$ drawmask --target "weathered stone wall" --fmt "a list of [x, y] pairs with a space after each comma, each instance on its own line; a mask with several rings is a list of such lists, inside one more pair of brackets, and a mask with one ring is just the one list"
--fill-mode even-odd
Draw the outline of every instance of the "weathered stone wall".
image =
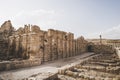
[[[76, 39], [74, 39], [74, 34], [69, 32], [69, 33], [62, 31], [51, 29], [47, 30], [49, 31], [44, 31], [39, 28], [38, 26], [34, 25], [24, 25], [24, 28], [19, 28], [18, 30], [14, 30], [10, 21], [8, 21], [4, 23], [0, 29], [0, 59], [2, 60], [4, 54], [4, 57], [8, 58], [8, 60], [15, 59], [25, 59], [34, 60], [36, 59], [41, 61], [39, 62], [45, 62], [59, 59], [66, 58], [82, 54], [82, 53], [87, 52], [89, 51], [88, 47], [93, 50], [90, 50], [96, 53], [114, 53], [115, 49], [110, 46], [106, 45], [95, 45], [94, 43], [90, 44], [85, 40], [82, 36]], [[21, 63], [22, 65], [24, 64], [22, 63]]]
[[[83, 46], [87, 44], [84, 44], [84, 42], [85, 40], [80, 38], [80, 39], [75, 40], [74, 38], [74, 34], [73, 33], [69, 33], [62, 31], [50, 29], [47, 31], [42, 31], [38, 26], [34, 25], [24, 25], [24, 28], [20, 27], [19, 29], [15, 31], [10, 21], [7, 21], [1, 26], [0, 31], [2, 34], [2, 38], [6, 39], [7, 43], [6, 52], [2, 50], [2, 48], [1, 47], [2, 52], [6, 53], [7, 57], [10, 59], [15, 58], [32, 59], [36, 58], [40, 58], [42, 62], [47, 61], [56, 60], [58, 59], [65, 58], [77, 55], [81, 53], [85, 52], [86, 49], [84, 48], [87, 48]], [[8, 32], [6, 36], [5, 37], [5, 33], [3, 37], [4, 30]], [[3, 41], [2, 40], [0, 44], [2, 45]], [[81, 46], [83, 47], [80, 47]], [[80, 49], [82, 50], [79, 50]]]
[[69, 33], [57, 30], [50, 29], [47, 31], [39, 30], [41, 29], [37, 26], [25, 25], [24, 28], [22, 28], [18, 29], [14, 35], [9, 37], [9, 56], [14, 56], [14, 58], [32, 59], [39, 58], [40, 58], [42, 62], [43, 62], [65, 58], [81, 54], [82, 53], [87, 52], [86, 45], [87, 45], [87, 41], [85, 41], [83, 37], [77, 38], [79, 39], [74, 39], [74, 34], [69, 32]]
[[[14, 31], [12, 25], [10, 21], [7, 21], [1, 26], [0, 31], [3, 35], [3, 32], [7, 30], [10, 33], [10, 32], [15, 34], [11, 34], [13, 36], [10, 36], [10, 35], [6, 37], [7, 39], [8, 44], [7, 49], [9, 50], [6, 50], [7, 56], [9, 56], [13, 58], [18, 58], [29, 59], [40, 58], [42, 62], [47, 61], [55, 60], [63, 58], [65, 58], [73, 56], [78, 55], [80, 54], [88, 51], [88, 42], [82, 36], [76, 39], [74, 39], [74, 34], [69, 32], [69, 33], [62, 31], [51, 29], [50, 29], [47, 31], [40, 30], [40, 28], [38, 26], [34, 25], [24, 25], [24, 28], [19, 28], [18, 30]], [[100, 53], [102, 48], [102, 52], [107, 51], [112, 51], [114, 50], [109, 47], [111, 46], [101, 45], [92, 45], [94, 49], [94, 52], [98, 53], [98, 52]], [[5, 40], [5, 35], [4, 38], [3, 40]], [[5, 50], [1, 52], [5, 52]], [[3, 43], [3, 41], [0, 42]], [[11, 32], [12, 31], [14, 32]]]
[[94, 52], [97, 53], [115, 53], [115, 49], [111, 46], [110, 45], [106, 45], [100, 44], [102, 45], [96, 45], [94, 44], [90, 47], [92, 47]]
[[[10, 33], [11, 32], [15, 29], [13, 28], [10, 20], [9, 20], [7, 21], [6, 21], [2, 24], [0, 28], [0, 32], [5, 32], [5, 31]], [[9, 33], [9, 35], [10, 35], [10, 34]]]
[[76, 44], [77, 46], [76, 47], [77, 51], [76, 49], [77, 52], [76, 53], [77, 55], [81, 53], [83, 53], [87, 51], [87, 46], [88, 42], [84, 39], [85, 38], [81, 36], [81, 37], [76, 40]]
[[6, 21], [1, 25], [0, 30], [0, 60], [6, 60], [7, 58], [8, 50], [8, 46], [9, 42], [8, 41], [8, 37], [12, 35], [14, 32], [14, 28], [13, 28], [10, 20], [9, 20], [7, 21]]
[[41, 60], [39, 59], [35, 59], [33, 60], [28, 60], [14, 61], [10, 61], [4, 62], [0, 62], [0, 71], [10, 70], [15, 69], [23, 68], [35, 66], [39, 66], [41, 64]]

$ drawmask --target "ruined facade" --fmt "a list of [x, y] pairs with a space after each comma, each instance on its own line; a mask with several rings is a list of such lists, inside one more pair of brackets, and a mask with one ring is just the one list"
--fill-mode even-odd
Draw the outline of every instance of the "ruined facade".
[[3, 59], [7, 58], [8, 50], [8, 37], [12, 35], [14, 31], [14, 28], [13, 28], [10, 20], [6, 21], [1, 25], [0, 30], [0, 59]]
[[[31, 59], [40, 58], [42, 62], [47, 61], [55, 60], [63, 58], [65, 58], [81, 54], [82, 53], [87, 52], [87, 41], [83, 38], [85, 37], [79, 37], [81, 38], [74, 39], [74, 34], [69, 32], [69, 33], [62, 31], [52, 29], [48, 29], [48, 31], [44, 31], [40, 29], [41, 28], [35, 25], [24, 25], [24, 28], [20, 27], [19, 29], [15, 30], [10, 30], [14, 28], [12, 26], [10, 22], [10, 21], [6, 21], [7, 24], [9, 22], [9, 25], [6, 25], [3, 30], [3, 31], [7, 30], [12, 33], [11, 34], [7, 36], [7, 54], [8, 57], [16, 58]], [[7, 28], [12, 27], [9, 29]], [[3, 26], [5, 25], [4, 23]], [[2, 26], [1, 27], [2, 29]]]
[[[12, 25], [10, 20], [8, 20], [3, 23], [0, 28], [0, 55], [1, 55], [0, 59], [10, 59], [14, 58], [29, 59], [34, 59], [38, 58], [39, 59], [43, 62], [55, 60], [63, 58], [71, 57], [77, 55], [78, 55], [85, 52], [94, 52], [99, 53], [107, 51], [111, 51], [112, 52], [114, 51], [110, 45], [98, 44], [89, 42], [85, 40], [83, 36], [80, 37], [76, 39], [74, 39], [74, 35], [73, 33], [56, 30], [52, 29], [48, 29], [48, 31], [45, 31], [41, 30], [39, 26], [33, 25], [24, 25], [24, 27], [21, 27], [18, 29], [16, 31]], [[99, 43], [99, 40], [98, 41]]]
[[[37, 26], [24, 25], [26, 26], [24, 28], [20, 30], [20, 29], [17, 30], [15, 36], [13, 33], [13, 35], [9, 37], [9, 55], [12, 55], [16, 57], [29, 58], [29, 59], [40, 58], [42, 62], [47, 61], [55, 60], [63, 58], [71, 57], [72, 56], [78, 55], [78, 54], [86, 52], [87, 41], [85, 41], [83, 37], [80, 38], [75, 40], [74, 38], [74, 34], [73, 33], [69, 33], [61, 31], [50, 29], [47, 31], [39, 30], [41, 29]], [[22, 32], [24, 33], [21, 33]], [[81, 45], [78, 45], [79, 44]]]
[[[15, 69], [26, 67], [35, 66], [37, 66], [43, 63], [44, 62], [56, 60], [70, 57], [82, 54], [86, 52], [105, 53], [114, 53], [114, 49], [111, 45], [101, 44], [94, 44], [96, 43], [86, 41], [83, 36], [80, 37], [76, 39], [75, 40], [74, 35], [73, 33], [56, 30], [52, 29], [48, 29], [48, 31], [41, 30], [39, 26], [33, 25], [24, 25], [24, 27], [20, 27], [19, 29], [15, 30], [11, 23], [10, 19], [9, 21], [4, 22], [3, 24], [0, 28], [0, 71]], [[4, 62], [4, 60], [7, 60], [7, 62]]]

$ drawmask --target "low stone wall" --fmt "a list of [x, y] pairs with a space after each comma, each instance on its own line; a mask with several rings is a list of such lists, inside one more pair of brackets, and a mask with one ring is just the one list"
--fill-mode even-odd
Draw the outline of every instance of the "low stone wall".
[[39, 59], [35, 59], [37, 60], [28, 60], [14, 61], [8, 61], [0, 62], [0, 71], [10, 70], [22, 68], [35, 66], [39, 66], [41, 64], [41, 60]]
[[40, 74], [32, 75], [31, 77], [24, 79], [21, 80], [58, 80], [58, 73], [38, 73]]
[[107, 45], [93, 45], [94, 52], [97, 53], [115, 53], [115, 49], [111, 46]]

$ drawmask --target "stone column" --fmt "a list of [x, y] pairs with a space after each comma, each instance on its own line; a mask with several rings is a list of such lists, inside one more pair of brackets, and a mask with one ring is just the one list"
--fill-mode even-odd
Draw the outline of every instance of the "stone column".
[[48, 36], [51, 36], [52, 40], [50, 41], [52, 42], [51, 45], [52, 59], [53, 60], [54, 60], [58, 59], [58, 55], [57, 48], [58, 47], [57, 42], [58, 42], [57, 33], [55, 30], [51, 29], [49, 29], [48, 32]]
[[74, 56], [76, 56], [77, 52], [77, 42], [75, 38], [75, 51]]
[[62, 51], [62, 46], [63, 48], [62, 43], [63, 45], [62, 38], [62, 32], [61, 31], [57, 31], [58, 33], [58, 50], [57, 48], [58, 52], [58, 59], [60, 59], [63, 57], [62, 54], [63, 56]]
[[67, 39], [66, 41], [67, 47], [66, 45], [67, 49], [66, 52], [67, 56], [65, 57], [69, 57], [70, 56], [69, 53], [69, 39]]
[[67, 42], [66, 37], [67, 39], [66, 32], [63, 32], [63, 58], [66, 58], [67, 56]]
[[44, 35], [44, 57], [45, 59], [43, 60], [48, 61], [50, 60], [50, 43], [49, 38], [47, 34], [47, 32], [45, 32]]
[[15, 35], [15, 45], [16, 43], [15, 47], [16, 45], [15, 50], [15, 57], [18, 58], [19, 45], [19, 36], [17, 35]]
[[49, 42], [49, 53], [50, 59], [48, 60], [52, 61], [52, 37], [50, 35], [48, 40]]
[[77, 56], [79, 52], [79, 44], [78, 40], [75, 40], [76, 51], [75, 49], [76, 53]]
[[39, 53], [41, 61], [42, 62], [44, 62], [44, 35], [41, 33], [39, 37], [39, 43], [40, 41], [39, 48]]
[[70, 44], [69, 42], [70, 46], [70, 57], [74, 55], [76, 53], [73, 53], [73, 50], [74, 46], [73, 46], [74, 34], [73, 33], [69, 33], [69, 38], [70, 36], [69, 40], [70, 38]]

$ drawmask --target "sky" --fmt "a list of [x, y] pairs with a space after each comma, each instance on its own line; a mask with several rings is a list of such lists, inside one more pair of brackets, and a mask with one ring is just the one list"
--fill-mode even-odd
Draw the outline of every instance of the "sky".
[[20, 27], [24, 27], [25, 24], [38, 25], [42, 30], [46, 30], [51, 28], [53, 29], [65, 31], [74, 33], [75, 37], [78, 37], [83, 36], [86, 38], [99, 38], [99, 35], [102, 35], [103, 38], [116, 39], [120, 39], [120, 0], [0, 0], [0, 24], [1, 26], [3, 22], [9, 20], [11, 20], [13, 26], [17, 29]]

